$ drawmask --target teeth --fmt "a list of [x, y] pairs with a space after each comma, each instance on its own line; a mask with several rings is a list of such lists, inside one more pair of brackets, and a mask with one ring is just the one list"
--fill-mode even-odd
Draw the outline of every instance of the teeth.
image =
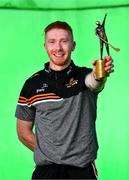
[[55, 56], [60, 57], [64, 56], [62, 55], [64, 54], [55, 54]]

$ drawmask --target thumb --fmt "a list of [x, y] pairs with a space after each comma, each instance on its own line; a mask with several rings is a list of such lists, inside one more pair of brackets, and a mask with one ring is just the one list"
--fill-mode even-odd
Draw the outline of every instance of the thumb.
[[96, 61], [98, 60], [94, 60], [93, 62], [92, 60], [92, 65], [95, 66], [96, 65]]

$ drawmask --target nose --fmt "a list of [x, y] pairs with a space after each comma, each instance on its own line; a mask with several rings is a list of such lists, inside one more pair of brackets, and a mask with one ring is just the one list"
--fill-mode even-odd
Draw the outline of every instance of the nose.
[[62, 46], [60, 42], [57, 42], [56, 45], [56, 49], [58, 50], [62, 50]]

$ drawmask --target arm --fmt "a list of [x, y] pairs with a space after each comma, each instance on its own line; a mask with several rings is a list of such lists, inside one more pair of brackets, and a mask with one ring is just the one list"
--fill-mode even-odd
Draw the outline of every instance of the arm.
[[[85, 83], [88, 88], [92, 91], [97, 91], [95, 92], [100, 91], [104, 88], [105, 83], [107, 79], [107, 77], [100, 79], [96, 79], [95, 76], [95, 67], [96, 61], [94, 61], [93, 64], [93, 68], [92, 72], [88, 74], [85, 78]], [[105, 62], [105, 66], [104, 68], [107, 75], [108, 76], [114, 71], [113, 69], [114, 65], [112, 63], [113, 61], [111, 57], [109, 56], [104, 56], [103, 59]]]
[[19, 119], [17, 121], [17, 132], [19, 140], [26, 146], [31, 150], [34, 151], [35, 145], [35, 135], [32, 130], [33, 128], [33, 122], [29, 121], [26, 121]]
[[85, 78], [85, 83], [88, 88], [92, 91], [97, 91], [95, 92], [100, 91], [103, 89], [107, 78], [105, 78], [101, 80], [99, 80], [95, 79], [95, 76], [93, 70], [92, 72], [88, 74]]

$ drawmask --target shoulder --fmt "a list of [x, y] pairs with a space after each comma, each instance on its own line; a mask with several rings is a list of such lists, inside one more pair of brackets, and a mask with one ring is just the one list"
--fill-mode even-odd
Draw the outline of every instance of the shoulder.
[[23, 87], [23, 88], [30, 89], [36, 85], [38, 82], [39, 84], [39, 80], [44, 77], [44, 70], [41, 70], [33, 74], [25, 80]]
[[83, 66], [82, 67], [80, 66], [76, 66], [76, 70], [80, 73], [87, 74], [91, 72], [92, 70], [92, 68], [88, 68]]
[[31, 75], [27, 80], [32, 80], [38, 78], [43, 75], [44, 71], [45, 70], [41, 70]]
[[44, 77], [44, 70], [45, 69], [41, 70], [37, 72], [36, 72], [26, 79], [26, 82], [29, 83], [36, 82], [37, 81], [42, 77]]
[[78, 79], [82, 80], [86, 79], [85, 78], [92, 70], [93, 69], [89, 68], [82, 66], [83, 67], [79, 66], [75, 66], [74, 74]]

